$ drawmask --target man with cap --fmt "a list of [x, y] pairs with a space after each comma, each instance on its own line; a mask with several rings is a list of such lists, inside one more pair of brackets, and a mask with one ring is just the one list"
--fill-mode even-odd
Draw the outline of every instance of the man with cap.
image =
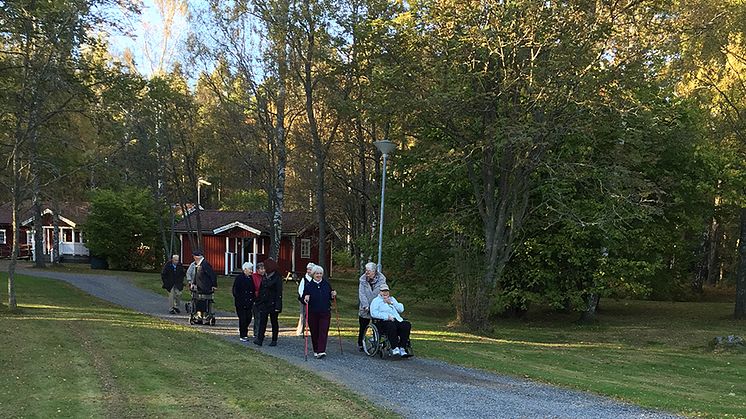
[[389, 287], [386, 283], [380, 286], [380, 295], [371, 301], [370, 312], [372, 318], [380, 320], [379, 324], [382, 333], [387, 336], [392, 348], [392, 355], [398, 355], [402, 357], [407, 357], [412, 355], [407, 353], [405, 348], [409, 346], [409, 337], [411, 329], [411, 323], [403, 319], [400, 314], [404, 312], [404, 306], [395, 299], [390, 293]]
[[[196, 291], [200, 294], [213, 294], [217, 288], [217, 277], [212, 267], [204, 257], [203, 251], [198, 250], [193, 252], [194, 266], [193, 273], [190, 277], [189, 272], [187, 274], [190, 289]], [[190, 264], [190, 270], [193, 268]], [[200, 317], [204, 313], [200, 313]]]
[[313, 269], [316, 265], [310, 261], [307, 265], [306, 275], [300, 279], [299, 283], [298, 290], [300, 306], [300, 315], [298, 325], [296, 331], [296, 336], [302, 336], [306, 321], [305, 310], [306, 305], [303, 299], [305, 285], [313, 279], [311, 275]]

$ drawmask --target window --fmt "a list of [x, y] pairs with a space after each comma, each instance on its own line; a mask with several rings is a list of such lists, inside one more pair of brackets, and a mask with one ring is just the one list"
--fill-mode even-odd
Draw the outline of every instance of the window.
[[311, 257], [311, 240], [309, 239], [301, 239], [301, 258], [307, 259]]
[[26, 231], [26, 244], [28, 244], [30, 245], [34, 243], [34, 232], [29, 230], [30, 231]]
[[1, 230], [0, 231], [0, 244], [7, 244], [6, 232], [7, 231], [3, 229]]

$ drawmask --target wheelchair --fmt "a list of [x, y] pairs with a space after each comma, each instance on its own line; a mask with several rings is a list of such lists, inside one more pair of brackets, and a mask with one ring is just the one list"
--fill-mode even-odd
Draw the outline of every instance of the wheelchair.
[[[378, 354], [382, 358], [387, 358], [392, 356], [391, 354], [392, 348], [388, 338], [385, 334], [381, 333], [379, 329], [379, 320], [372, 320], [366, 328], [362, 343], [363, 345], [363, 351], [367, 356], [372, 357]], [[409, 358], [414, 355], [411, 345], [411, 337], [405, 348]]]

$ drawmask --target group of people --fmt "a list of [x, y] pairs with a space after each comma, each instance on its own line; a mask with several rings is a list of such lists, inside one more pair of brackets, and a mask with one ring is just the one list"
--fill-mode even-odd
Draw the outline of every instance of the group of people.
[[[279, 274], [277, 262], [270, 258], [255, 265], [247, 262], [242, 265], [242, 272], [235, 277], [232, 289], [236, 313], [239, 321], [239, 339], [244, 342], [250, 341], [248, 330], [253, 318], [253, 343], [260, 346], [264, 343], [267, 325], [271, 323], [271, 346], [277, 346], [279, 331], [278, 317], [282, 310], [283, 281]], [[412, 355], [407, 353], [411, 324], [402, 317], [404, 306], [391, 295], [385, 277], [374, 263], [367, 263], [359, 281], [359, 332], [357, 342], [359, 350], [363, 351], [363, 339], [367, 328], [372, 320], [376, 320], [380, 331], [386, 335], [391, 345], [393, 355], [404, 357]], [[299, 281], [298, 296], [300, 311], [297, 334], [304, 334], [306, 326], [310, 333], [314, 357], [320, 359], [325, 357], [331, 317], [332, 304], [337, 294], [325, 277], [323, 267], [310, 262], [306, 267], [306, 275]], [[193, 253], [194, 261], [185, 270], [176, 254], [164, 267], [161, 274], [163, 287], [169, 294], [169, 314], [180, 314], [179, 306], [185, 277], [191, 290], [207, 294], [214, 293], [217, 288], [216, 274], [201, 252], [197, 251]]]
[[239, 339], [244, 342], [249, 341], [248, 328], [253, 319], [253, 343], [261, 347], [264, 342], [268, 320], [271, 324], [271, 341], [268, 346], [276, 346], [279, 334], [279, 324], [278, 317], [282, 310], [282, 300], [283, 284], [278, 271], [277, 262], [270, 258], [254, 266], [249, 262], [245, 262], [242, 266], [242, 272], [235, 277], [232, 290], [235, 308], [239, 321]]

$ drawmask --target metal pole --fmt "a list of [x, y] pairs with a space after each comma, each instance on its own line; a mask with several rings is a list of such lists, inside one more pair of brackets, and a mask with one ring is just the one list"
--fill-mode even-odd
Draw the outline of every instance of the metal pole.
[[382, 270], [382, 243], [383, 231], [384, 209], [385, 190], [386, 180], [387, 154], [383, 154], [383, 171], [381, 191], [381, 200], [380, 211], [379, 228], [378, 251], [378, 260], [377, 267], [379, 272], [383, 271]]

